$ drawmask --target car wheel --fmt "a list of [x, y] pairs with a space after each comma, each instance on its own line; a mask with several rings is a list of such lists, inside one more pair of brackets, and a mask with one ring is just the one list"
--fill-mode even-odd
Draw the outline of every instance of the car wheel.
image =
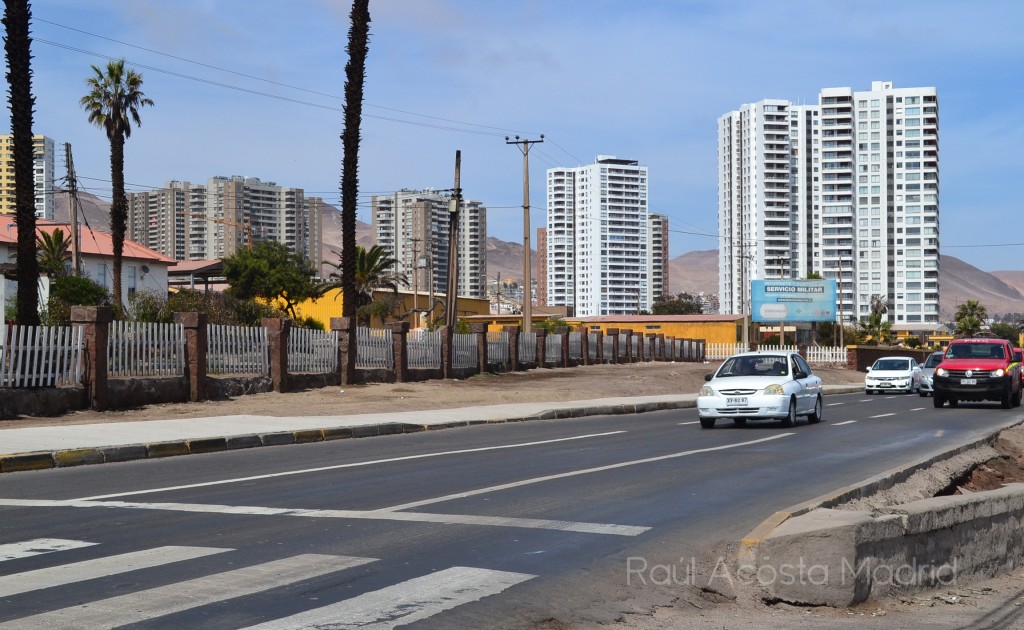
[[923, 391], [919, 391], [918, 393], [920, 397], [927, 397], [927, 392]]
[[866, 389], [865, 391], [865, 395], [872, 395], [872, 390]]
[[944, 406], [945, 400], [943, 396], [937, 393], [933, 393], [933, 406], [936, 408], [941, 408]]
[[958, 399], [952, 398], [948, 400], [950, 407], [956, 407], [958, 404]]
[[1009, 409], [1013, 407], [1013, 400], [1014, 396], [1012, 392], [1012, 388], [1008, 383], [1004, 389], [1004, 390], [1000, 399], [1001, 407], [1004, 409]]
[[796, 420], [796, 400], [791, 398], [787, 416], [782, 420], [782, 427], [794, 427]]
[[706, 429], [710, 429], [714, 427], [716, 422], [716, 418], [700, 418], [700, 424], [702, 428]]
[[1018, 407], [1021, 405], [1023, 392], [1019, 390], [1013, 397], [1013, 407]]
[[733, 421], [735, 426], [740, 427], [741, 427], [745, 426], [747, 422], [747, 418], [734, 418]]
[[813, 412], [807, 416], [808, 422], [811, 424], [815, 424], [821, 422], [822, 417], [823, 405], [822, 399], [820, 395], [817, 396]]

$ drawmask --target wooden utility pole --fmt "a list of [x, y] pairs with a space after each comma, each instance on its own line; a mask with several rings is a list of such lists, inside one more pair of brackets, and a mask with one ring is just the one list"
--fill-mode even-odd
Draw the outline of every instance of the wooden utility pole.
[[413, 291], [414, 295], [413, 302], [413, 328], [419, 327], [418, 300], [418, 283], [419, 269], [418, 244], [423, 239], [415, 238], [410, 239], [413, 244]]
[[531, 145], [543, 142], [545, 135], [541, 134], [539, 140], [530, 140], [522, 139], [517, 135], [513, 141], [506, 137], [506, 144], [513, 144], [518, 146], [523, 155], [523, 191], [524, 199], [523, 203], [524, 215], [524, 269], [522, 309], [523, 317], [523, 332], [528, 333], [532, 332], [532, 281], [531, 266], [532, 250], [530, 242], [530, 210], [529, 187], [529, 163], [528, 156]]
[[69, 212], [70, 234], [72, 254], [72, 276], [79, 276], [81, 272], [80, 237], [80, 232], [78, 224], [78, 206], [77, 177], [74, 168], [71, 143], [64, 143], [66, 159], [67, 187], [69, 198]]
[[461, 150], [456, 150], [455, 167], [454, 189], [449, 208], [449, 229], [448, 274], [446, 312], [446, 324], [451, 330], [455, 329], [457, 322], [458, 253], [459, 236], [458, 232], [459, 220], [459, 208], [461, 201], [460, 174], [461, 166]]

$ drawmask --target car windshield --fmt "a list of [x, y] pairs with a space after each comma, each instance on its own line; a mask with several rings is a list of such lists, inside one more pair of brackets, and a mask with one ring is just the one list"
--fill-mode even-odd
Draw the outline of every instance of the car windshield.
[[951, 345], [948, 349], [946, 355], [946, 359], [984, 359], [988, 358], [1001, 359], [1006, 358], [1003, 345], [986, 343], [982, 344], [961, 343]]
[[873, 370], [892, 371], [904, 371], [909, 369], [909, 360], [905, 359], [878, 359], [873, 366]]
[[943, 354], [939, 353], [932, 353], [927, 359], [924, 365], [925, 368], [934, 368], [938, 366], [942, 359]]
[[715, 377], [750, 376], [784, 376], [789, 374], [787, 357], [779, 355], [751, 355], [732, 357], [726, 360]]

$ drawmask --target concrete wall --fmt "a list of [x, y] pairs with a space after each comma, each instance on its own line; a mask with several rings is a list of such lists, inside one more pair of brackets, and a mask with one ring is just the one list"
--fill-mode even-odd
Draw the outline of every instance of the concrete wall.
[[891, 594], [945, 586], [955, 587], [958, 580], [990, 576], [1019, 567], [1024, 560], [1024, 484], [1011, 484], [997, 490], [958, 496], [936, 497], [872, 511], [817, 509], [783, 522], [758, 546], [756, 566], [746, 567], [774, 598], [793, 603], [842, 607]]

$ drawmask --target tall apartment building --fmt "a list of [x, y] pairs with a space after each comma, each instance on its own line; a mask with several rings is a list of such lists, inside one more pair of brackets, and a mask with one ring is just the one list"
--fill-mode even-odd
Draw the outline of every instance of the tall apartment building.
[[631, 314], [650, 309], [655, 293], [652, 285], [651, 226], [648, 210], [647, 169], [636, 161], [599, 155], [593, 164], [572, 168], [557, 167], [547, 170], [547, 197], [546, 280], [547, 304], [571, 306], [576, 316]]
[[839, 316], [849, 324], [870, 314], [873, 299], [885, 300], [889, 319], [897, 329], [929, 329], [939, 322], [939, 203], [938, 102], [935, 88], [895, 88], [891, 82], [875, 81], [867, 92], [844, 88], [822, 88], [817, 105], [796, 105], [784, 100], [764, 100], [725, 114], [718, 120], [718, 150], [721, 313], [748, 312], [750, 279], [802, 278], [812, 271], [837, 280]]
[[649, 265], [650, 269], [652, 302], [657, 299], [670, 293], [669, 284], [669, 226], [668, 219], [665, 215], [651, 212], [649, 216], [650, 231], [649, 236]]
[[[53, 219], [55, 210], [55, 152], [53, 139], [42, 135], [33, 135], [34, 190], [36, 213], [37, 218]], [[12, 214], [16, 213], [13, 143], [13, 135], [0, 135], [0, 163], [5, 166], [0, 171], [0, 214]]]
[[178, 260], [197, 260], [216, 259], [229, 256], [252, 243], [264, 241], [277, 241], [287, 246], [290, 251], [299, 253], [317, 270], [322, 262], [322, 199], [314, 197], [307, 198], [302, 188], [289, 188], [255, 178], [217, 176], [209, 179], [205, 185], [176, 180], [168, 182], [164, 188], [146, 192], [129, 194], [127, 231], [130, 239]]
[[[447, 289], [450, 224], [449, 205], [450, 198], [434, 190], [413, 190], [403, 189], [391, 195], [381, 195], [372, 197], [372, 224], [375, 243], [387, 249], [399, 262], [399, 270], [407, 275], [414, 289], [421, 292], [445, 293]], [[463, 200], [459, 213], [458, 243], [457, 247], [459, 275], [457, 282], [457, 295], [468, 297], [486, 298], [487, 280], [486, 243], [487, 238], [486, 207], [479, 201]]]

